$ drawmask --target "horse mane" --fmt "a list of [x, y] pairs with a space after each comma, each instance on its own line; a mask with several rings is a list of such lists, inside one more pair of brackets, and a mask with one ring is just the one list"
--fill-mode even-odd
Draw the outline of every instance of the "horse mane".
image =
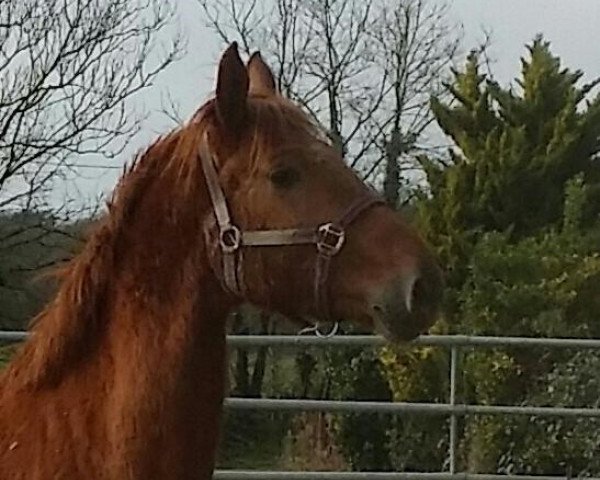
[[[124, 261], [126, 243], [124, 239], [148, 188], [157, 180], [172, 176], [178, 187], [169, 192], [171, 205], [186, 205], [198, 215], [198, 199], [205, 195], [202, 168], [197, 159], [198, 146], [206, 130], [217, 121], [215, 100], [208, 100], [187, 124], [158, 139], [143, 152], [137, 154], [131, 166], [125, 169], [107, 205], [106, 214], [94, 228], [82, 250], [67, 263], [52, 273], [60, 283], [55, 296], [33, 320], [30, 329], [32, 335], [22, 346], [2, 376], [3, 387], [10, 383], [10, 388], [41, 388], [55, 384], [69, 370], [81, 364], [99, 344], [108, 320], [105, 314], [112, 281]], [[300, 109], [280, 96], [271, 98], [249, 97], [249, 113], [256, 132], [260, 131], [263, 136], [261, 148], [268, 148], [288, 130], [323, 139], [323, 134], [317, 125]], [[171, 208], [171, 214], [177, 214], [177, 208]]]
[[122, 253], [122, 241], [123, 234], [135, 213], [145, 190], [152, 180], [162, 173], [164, 161], [173, 155], [176, 150], [188, 143], [190, 134], [185, 127], [156, 140], [147, 150], [136, 155], [130, 167], [126, 167], [107, 205], [107, 211], [94, 228], [81, 251], [65, 264], [56, 268], [49, 275], [58, 280], [59, 286], [54, 297], [32, 321], [30, 330], [31, 336], [22, 346], [15, 358], [6, 369], [3, 380], [13, 382], [12, 388], [27, 387], [41, 387], [56, 382], [67, 368], [73, 368], [87, 354], [97, 346], [105, 326], [102, 322], [107, 295], [116, 262]]

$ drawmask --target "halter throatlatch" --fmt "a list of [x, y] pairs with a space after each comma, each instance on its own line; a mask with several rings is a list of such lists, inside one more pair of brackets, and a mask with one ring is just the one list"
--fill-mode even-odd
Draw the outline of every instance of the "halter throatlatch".
[[243, 231], [232, 222], [224, 193], [220, 184], [214, 161], [205, 138], [201, 145], [199, 154], [205, 176], [218, 230], [218, 244], [222, 257], [221, 279], [226, 289], [235, 295], [244, 298], [246, 289], [243, 278], [243, 248], [248, 247], [302, 245], [312, 244], [316, 246], [316, 258], [313, 293], [317, 313], [323, 320], [331, 320], [327, 281], [329, 276], [331, 260], [342, 250], [346, 236], [345, 229], [361, 214], [370, 208], [385, 202], [373, 194], [366, 194], [355, 201], [337, 220], [320, 225], [315, 228]]

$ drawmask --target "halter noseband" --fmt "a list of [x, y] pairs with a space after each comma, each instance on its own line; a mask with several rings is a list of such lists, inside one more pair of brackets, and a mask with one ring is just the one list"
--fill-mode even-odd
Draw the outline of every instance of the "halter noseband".
[[314, 282], [314, 297], [317, 314], [326, 320], [330, 319], [327, 282], [332, 258], [338, 254], [345, 243], [345, 229], [361, 214], [374, 206], [385, 202], [373, 194], [367, 194], [353, 202], [337, 220], [319, 225], [316, 228], [242, 231], [232, 221], [223, 190], [220, 183], [213, 159], [205, 138], [201, 145], [199, 153], [218, 229], [218, 243], [222, 256], [222, 283], [232, 294], [244, 298], [246, 288], [243, 279], [243, 261], [241, 253], [242, 247], [285, 246], [291, 245], [314, 244], [316, 248], [316, 258]]

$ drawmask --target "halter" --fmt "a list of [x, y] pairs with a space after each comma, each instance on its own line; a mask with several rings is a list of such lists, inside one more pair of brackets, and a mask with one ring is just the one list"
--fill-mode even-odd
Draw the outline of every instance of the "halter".
[[199, 153], [218, 229], [218, 243], [222, 256], [222, 276], [221, 280], [228, 291], [243, 299], [246, 289], [243, 279], [243, 263], [242, 248], [247, 247], [283, 246], [315, 244], [316, 248], [316, 257], [313, 292], [317, 314], [324, 319], [330, 319], [327, 282], [332, 258], [340, 252], [345, 242], [346, 228], [361, 214], [374, 206], [385, 202], [373, 194], [367, 194], [354, 201], [337, 220], [319, 225], [316, 228], [242, 231], [232, 222], [224, 192], [220, 184], [213, 158], [209, 150], [206, 139], [201, 144]]

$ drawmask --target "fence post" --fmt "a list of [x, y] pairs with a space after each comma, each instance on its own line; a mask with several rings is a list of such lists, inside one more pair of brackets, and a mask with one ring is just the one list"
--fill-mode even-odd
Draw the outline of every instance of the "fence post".
[[[457, 429], [457, 414], [453, 411], [450, 417], [450, 429], [449, 433], [450, 437], [449, 452], [449, 466], [450, 474], [454, 475], [456, 472], [456, 451]], [[453, 408], [456, 404], [456, 376], [458, 365], [458, 346], [454, 345], [451, 348], [450, 357], [450, 404]]]

